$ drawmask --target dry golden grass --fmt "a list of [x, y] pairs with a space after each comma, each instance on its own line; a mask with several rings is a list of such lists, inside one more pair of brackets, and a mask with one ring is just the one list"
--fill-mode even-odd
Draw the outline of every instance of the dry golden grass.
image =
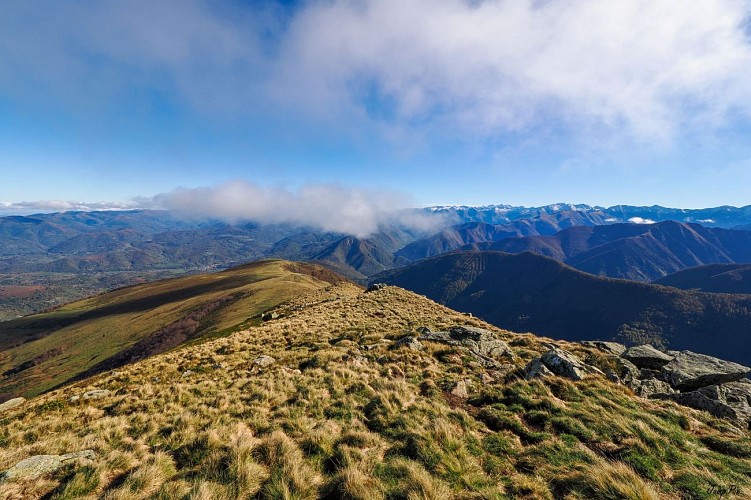
[[[0, 498], [311, 499], [315, 498], [380, 499], [609, 498], [712, 498], [712, 488], [727, 488], [751, 496], [751, 453], [746, 454], [750, 436], [708, 416], [669, 403], [637, 399], [629, 390], [596, 377], [576, 383], [558, 378], [528, 382], [518, 377], [518, 370], [551, 340], [500, 330], [395, 287], [367, 294], [347, 283], [299, 296], [277, 309], [280, 318], [226, 337], [170, 352], [37, 397], [20, 408], [0, 415], [0, 470], [34, 454], [55, 454], [91, 448], [98, 454], [93, 464], [71, 467], [37, 482], [0, 484]], [[512, 345], [517, 359], [504, 369], [488, 372], [461, 349], [426, 342], [424, 351], [389, 348], [389, 342], [424, 326], [440, 328], [455, 324], [475, 325], [492, 330]], [[458, 380], [468, 380], [473, 392], [467, 401], [446, 392]], [[107, 389], [113, 392], [101, 399], [69, 401], [70, 397], [92, 389]], [[596, 353], [574, 344], [558, 343], [595, 363], [605, 362]], [[262, 370], [251, 362], [261, 353], [275, 357], [276, 363]], [[719, 446], [734, 446], [732, 454], [716, 451]], [[708, 436], [716, 449], [707, 448]]]

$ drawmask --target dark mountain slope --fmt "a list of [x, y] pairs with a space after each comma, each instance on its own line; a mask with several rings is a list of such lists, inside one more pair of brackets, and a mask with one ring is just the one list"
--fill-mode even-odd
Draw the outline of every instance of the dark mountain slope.
[[715, 264], [691, 268], [666, 276], [655, 281], [657, 284], [689, 290], [698, 290], [707, 292], [741, 294], [751, 294], [751, 264]]
[[532, 236], [466, 246], [462, 250], [492, 250], [514, 253], [529, 251], [550, 257], [592, 274], [645, 281], [649, 281], [686, 268], [711, 263], [751, 262], [751, 231], [738, 231], [668, 221], [655, 224], [615, 224], [606, 226], [584, 227], [580, 226], [566, 229], [552, 236]]
[[379, 274], [374, 280], [407, 288], [455, 309], [471, 313], [501, 327], [517, 331], [531, 331], [538, 334], [570, 340], [613, 339], [632, 343], [651, 342], [674, 349], [689, 349], [745, 363], [751, 362], [751, 297], [691, 292], [660, 286], [593, 276], [573, 269], [554, 260], [531, 253], [513, 255], [496, 252], [458, 252], [428, 259], [403, 268]]

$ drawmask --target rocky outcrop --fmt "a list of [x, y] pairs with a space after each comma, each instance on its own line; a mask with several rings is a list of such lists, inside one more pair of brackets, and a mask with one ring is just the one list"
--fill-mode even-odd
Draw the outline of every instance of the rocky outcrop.
[[70, 453], [63, 455], [38, 455], [23, 460], [4, 472], [0, 473], [0, 482], [10, 481], [33, 480], [37, 479], [44, 475], [55, 472], [64, 466], [80, 459], [86, 459], [91, 460], [95, 458], [95, 454], [93, 450], [86, 450], [78, 452]]
[[540, 377], [547, 377], [555, 375], [542, 361], [540, 358], [535, 358], [526, 365], [524, 369], [524, 374], [526, 379], [529, 380]]
[[0, 404], [0, 413], [20, 406], [27, 400], [22, 397], [10, 399]]
[[650, 345], [645, 344], [626, 349], [620, 356], [628, 360], [638, 367], [643, 368], [656, 370], [667, 364], [674, 358], [658, 350]]
[[694, 353], [690, 351], [682, 351], [676, 355], [674, 359], [661, 368], [666, 380], [675, 388], [684, 391], [741, 380], [751, 373], [751, 369], [742, 365], [701, 354]]
[[605, 375], [600, 370], [583, 362], [577, 357], [571, 353], [560, 348], [554, 347], [539, 357], [534, 359], [528, 363], [524, 369], [525, 378], [530, 379], [537, 377], [544, 377], [556, 375], [573, 380], [581, 380], [590, 374], [596, 374]]
[[493, 332], [481, 328], [466, 326], [455, 326], [446, 331], [441, 331], [435, 332], [423, 330], [418, 340], [436, 342], [453, 346], [464, 347], [477, 354], [490, 357], [513, 357], [513, 353], [510, 347], [504, 341], [497, 338]]
[[704, 387], [694, 391], [679, 393], [669, 396], [672, 400], [682, 405], [706, 411], [714, 416], [731, 420], [743, 424], [748, 427], [751, 422], [751, 382], [744, 380], [742, 381]]
[[[747, 378], [751, 372], [751, 368], [713, 357], [688, 351], [671, 351], [663, 352], [647, 344], [629, 348], [618, 354], [618, 343], [614, 348], [603, 342], [581, 342], [585, 346], [603, 351], [611, 361], [609, 365], [614, 368], [608, 371], [608, 378], [629, 387], [638, 395], [645, 398], [669, 399], [682, 405], [705, 411], [715, 416], [733, 421], [741, 427], [749, 428], [751, 423], [751, 382]], [[545, 376], [538, 363], [533, 360], [525, 369], [525, 377]], [[569, 378], [578, 379], [575, 371]], [[548, 363], [541, 363], [548, 367]]]

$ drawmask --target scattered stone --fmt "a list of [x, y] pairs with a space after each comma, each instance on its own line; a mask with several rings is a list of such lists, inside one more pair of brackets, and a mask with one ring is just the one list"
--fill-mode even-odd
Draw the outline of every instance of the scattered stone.
[[671, 361], [661, 368], [665, 378], [673, 387], [684, 391], [688, 391], [711, 385], [716, 385], [740, 380], [751, 374], [751, 368], [735, 363], [710, 356], [687, 351], [682, 351]]
[[367, 351], [370, 351], [378, 348], [379, 347], [383, 346], [383, 343], [374, 343], [376, 344], [370, 344], [364, 345], [361, 347]]
[[493, 383], [495, 382], [495, 378], [486, 372], [482, 372], [481, 380], [484, 385], [488, 385]]
[[0, 404], [0, 413], [20, 406], [27, 400], [21, 396], [16, 398], [10, 399]]
[[257, 366], [255, 367], [265, 368], [275, 363], [276, 359], [270, 356], [266, 355], [259, 355], [252, 361], [252, 365]]
[[93, 399], [99, 399], [107, 396], [111, 394], [111, 391], [104, 389], [96, 389], [85, 392], [82, 396], [84, 400]]
[[406, 336], [397, 340], [391, 347], [392, 349], [407, 348], [414, 351], [420, 351], [424, 349], [424, 345], [414, 336]]
[[69, 398], [69, 402], [73, 403], [76, 402], [81, 399], [81, 396], [79, 395], [75, 395]]
[[558, 348], [554, 348], [543, 354], [540, 359], [550, 371], [557, 375], [574, 380], [581, 380], [589, 373], [603, 373], [595, 368], [587, 365], [570, 352]]
[[366, 289], [365, 293], [368, 293], [380, 290], [386, 288], [388, 285], [384, 283], [375, 283], [373, 284], [372, 284]]
[[663, 366], [670, 362], [673, 358], [650, 345], [646, 344], [638, 346], [632, 347], [621, 354], [622, 357], [630, 361], [635, 365], [640, 368], [654, 369], [658, 370]]
[[587, 347], [596, 348], [610, 355], [619, 356], [623, 354], [627, 349], [625, 345], [618, 343], [614, 342], [602, 341], [582, 341], [581, 344]]
[[645, 398], [662, 398], [668, 395], [674, 394], [676, 391], [667, 382], [654, 378], [642, 380], [635, 386], [634, 391], [638, 396]]
[[181, 376], [184, 377], [191, 376], [189, 375], [193, 374], [193, 371], [188, 369], [183, 372], [182, 372]]
[[542, 361], [540, 358], [535, 358], [526, 365], [524, 369], [525, 379], [529, 380], [540, 377], [547, 377], [555, 375]]
[[742, 381], [704, 387], [695, 391], [673, 394], [669, 398], [682, 405], [705, 411], [717, 417], [731, 420], [745, 428], [749, 428], [751, 421], [751, 382], [742, 379]]
[[94, 460], [95, 454], [93, 450], [85, 450], [78, 452], [70, 453], [63, 455], [39, 455], [28, 458], [19, 462], [9, 469], [0, 474], [0, 482], [19, 480], [34, 480], [46, 474], [54, 472], [71, 462], [81, 459]]
[[417, 332], [422, 335], [432, 333], [433, 330], [430, 328], [426, 326], [421, 326], [416, 329]]
[[469, 393], [471, 385], [471, 382], [466, 380], [461, 380], [456, 383], [450, 392], [451, 394], [460, 398], [465, 399], [469, 398]]

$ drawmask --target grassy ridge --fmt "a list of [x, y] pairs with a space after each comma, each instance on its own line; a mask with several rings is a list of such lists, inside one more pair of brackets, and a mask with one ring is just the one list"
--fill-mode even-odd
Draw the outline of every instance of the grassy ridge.
[[[348, 283], [298, 297], [279, 309], [280, 318], [232, 335], [157, 356], [44, 395], [0, 416], [0, 470], [33, 455], [93, 448], [98, 456], [91, 464], [70, 468], [39, 481], [0, 484], [0, 496], [27, 498], [240, 498], [289, 499], [340, 498], [376, 500], [394, 499], [595, 498], [601, 499], [718, 498], [717, 492], [733, 492], [745, 498], [751, 495], [751, 445], [748, 434], [701, 413], [666, 402], [638, 399], [629, 390], [596, 376], [576, 383], [556, 377], [528, 382], [519, 376], [519, 368], [546, 348], [549, 339], [505, 332], [392, 286], [366, 295]], [[424, 326], [442, 328], [459, 323], [492, 329], [512, 346], [516, 359], [503, 367], [487, 371], [461, 349], [427, 342], [423, 351], [389, 348], [389, 342]], [[595, 365], [607, 362], [594, 351], [561, 341], [562, 346]], [[70, 398], [93, 388], [112, 391], [105, 398], [70, 402]], [[460, 380], [471, 387], [469, 398], [458, 397], [449, 391]], [[252, 361], [260, 354], [274, 356], [276, 363], [261, 370]]]
[[[341, 278], [317, 266], [291, 263], [283, 261], [263, 261], [216, 273], [184, 277], [128, 287], [65, 305], [49, 312], [0, 323], [0, 393], [7, 397], [36, 395], [97, 366], [112, 367], [113, 356], [126, 362], [169, 349], [185, 341], [231, 331], [266, 310], [297, 295], [338, 282]], [[130, 352], [130, 358], [121, 356], [123, 352]], [[139, 347], [135, 352], [128, 351], [135, 346]]]

